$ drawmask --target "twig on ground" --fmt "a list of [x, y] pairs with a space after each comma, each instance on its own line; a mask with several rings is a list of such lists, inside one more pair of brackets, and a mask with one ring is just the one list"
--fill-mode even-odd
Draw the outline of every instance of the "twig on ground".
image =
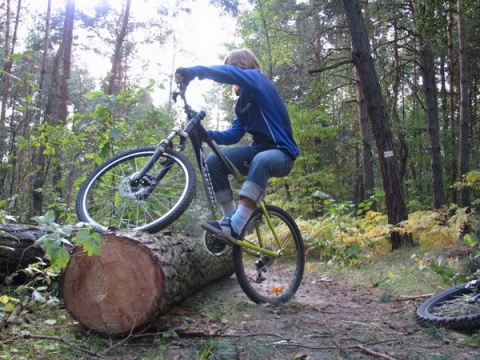
[[314, 350], [325, 350], [340, 349], [343, 351], [350, 349], [361, 348], [369, 349], [364, 346], [378, 345], [379, 344], [399, 341], [394, 339], [388, 339], [390, 340], [385, 340], [367, 343], [362, 345], [341, 346], [338, 342], [333, 342], [335, 346], [313, 346], [302, 344], [297, 342], [275, 343], [275, 346], [294, 347], [309, 349]]
[[416, 300], [420, 299], [432, 297], [435, 293], [428, 293], [430, 294], [416, 295], [410, 295], [412, 296], [406, 295], [402, 295], [400, 296], [395, 300], [400, 301]]
[[62, 338], [62, 337], [57, 336], [35, 335], [28, 334], [24, 334], [23, 337], [25, 339], [37, 339], [48, 340], [57, 341], [65, 344], [74, 349], [85, 353], [99, 358], [107, 358], [103, 356], [98, 354], [97, 352], [83, 348]]
[[362, 345], [356, 345], [348, 348], [357, 348], [371, 355], [373, 355], [379, 357], [383, 359], [390, 360], [396, 360], [396, 359], [385, 354], [380, 353], [372, 350]]

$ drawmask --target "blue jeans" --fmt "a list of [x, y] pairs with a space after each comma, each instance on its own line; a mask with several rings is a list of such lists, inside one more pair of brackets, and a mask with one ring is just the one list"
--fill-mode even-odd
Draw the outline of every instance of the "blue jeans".
[[[227, 148], [223, 151], [226, 156], [243, 175], [246, 175], [246, 179], [239, 193], [239, 197], [247, 197], [257, 204], [264, 199], [269, 177], [282, 177], [288, 175], [294, 164], [294, 159], [280, 150], [274, 149], [256, 152], [251, 145], [242, 147], [237, 147]], [[233, 200], [233, 195], [228, 177], [228, 170], [214, 153], [207, 158], [207, 164], [211, 177], [217, 200], [220, 203], [225, 203]]]

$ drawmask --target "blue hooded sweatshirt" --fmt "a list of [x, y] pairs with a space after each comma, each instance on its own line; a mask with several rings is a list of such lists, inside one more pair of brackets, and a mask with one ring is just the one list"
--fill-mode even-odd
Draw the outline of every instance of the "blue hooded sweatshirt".
[[258, 152], [271, 149], [278, 149], [289, 155], [294, 159], [299, 155], [299, 150], [293, 138], [290, 118], [287, 109], [274, 84], [263, 74], [257, 70], [251, 69], [242, 69], [232, 65], [220, 65], [216, 66], [199, 66], [182, 68], [184, 79], [188, 82], [197, 77], [201, 80], [208, 79], [221, 83], [236, 85], [242, 87], [235, 108], [236, 117], [230, 129], [223, 131], [209, 131], [210, 136], [220, 145], [231, 145], [237, 143], [247, 133], [251, 134], [253, 139], [252, 146]]

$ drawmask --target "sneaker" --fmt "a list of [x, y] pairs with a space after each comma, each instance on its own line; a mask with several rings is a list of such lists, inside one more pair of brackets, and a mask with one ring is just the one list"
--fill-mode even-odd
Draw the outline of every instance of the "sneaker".
[[218, 256], [222, 255], [227, 247], [227, 243], [223, 240], [219, 238], [216, 234], [209, 231], [205, 231], [203, 235], [203, 243], [206, 249], [209, 253], [213, 255]]
[[234, 244], [236, 243], [238, 238], [238, 234], [232, 229], [230, 222], [230, 218], [224, 218], [219, 221], [207, 221], [202, 223], [201, 225], [204, 229], [222, 237], [224, 239]]

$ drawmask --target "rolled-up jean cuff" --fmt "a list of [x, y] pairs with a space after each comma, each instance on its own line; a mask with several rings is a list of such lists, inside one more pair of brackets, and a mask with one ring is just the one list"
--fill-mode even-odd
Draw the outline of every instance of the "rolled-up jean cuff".
[[223, 204], [221, 203], [226, 203], [232, 200], [233, 198], [233, 194], [231, 189], [227, 189], [215, 193], [215, 196], [218, 203]]
[[248, 181], [245, 181], [239, 193], [240, 198], [241, 197], [246, 197], [250, 199], [255, 202], [256, 206], [257, 205], [264, 199], [265, 195], [265, 189], [262, 188], [256, 184], [252, 182], [247, 180]]

